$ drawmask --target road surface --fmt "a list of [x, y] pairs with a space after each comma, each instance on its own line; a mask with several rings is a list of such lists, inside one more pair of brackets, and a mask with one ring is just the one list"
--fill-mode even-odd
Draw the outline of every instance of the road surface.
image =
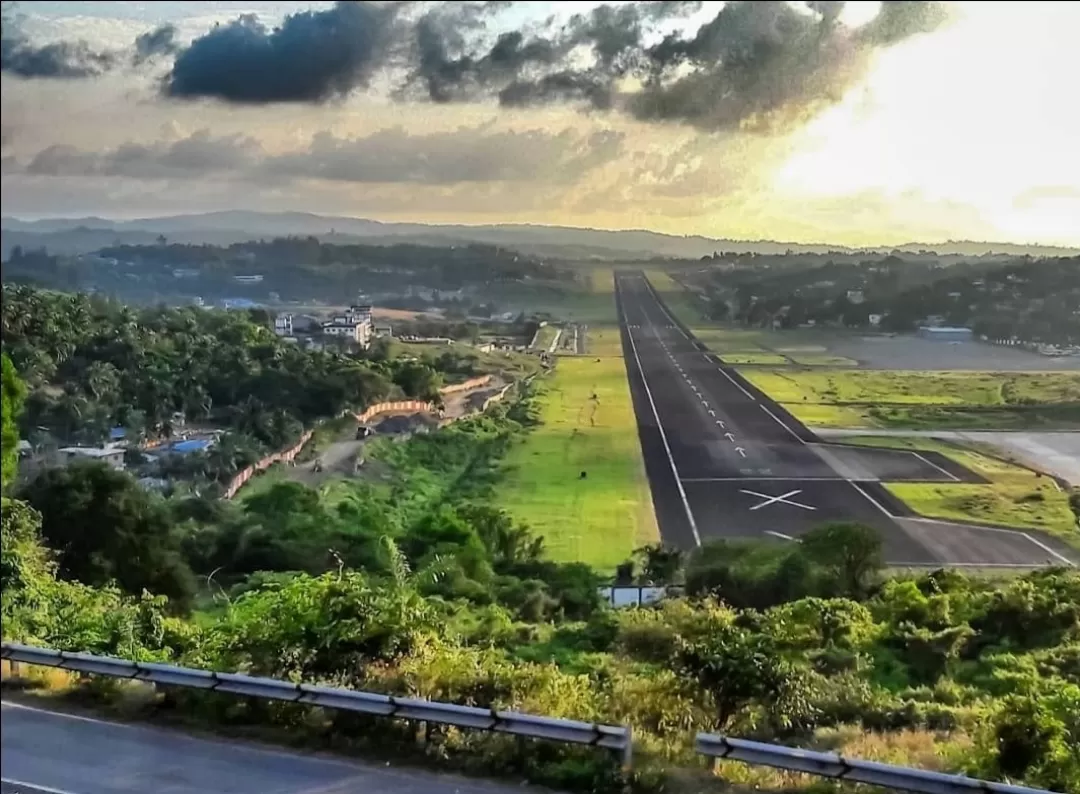
[[132, 724], [125, 724], [43, 710], [5, 701], [2, 706], [2, 749], [0, 794], [520, 794], [522, 787], [378, 766], [289, 752], [225, 740], [216, 741], [188, 736], [179, 732]]
[[1055, 474], [1075, 486], [1080, 487], [1080, 431], [920, 431], [865, 429], [821, 429], [818, 434], [824, 437], [865, 436], [869, 435], [878, 436], [920, 437], [986, 444], [1002, 449], [1027, 465]]
[[618, 274], [615, 281], [624, 349], [641, 442], [662, 536], [667, 543], [688, 549], [714, 538], [796, 539], [812, 528], [831, 521], [854, 520], [876, 528], [882, 535], [886, 560], [893, 564], [1026, 565], [1062, 564], [1069, 561], [1059, 542], [1033, 533], [1007, 533], [959, 524], [940, 525], [934, 532], [897, 517], [905, 515], [877, 481], [954, 482], [973, 479], [971, 473], [925, 455], [826, 447], [811, 431], [691, 337], [667, 311], [642, 274]]

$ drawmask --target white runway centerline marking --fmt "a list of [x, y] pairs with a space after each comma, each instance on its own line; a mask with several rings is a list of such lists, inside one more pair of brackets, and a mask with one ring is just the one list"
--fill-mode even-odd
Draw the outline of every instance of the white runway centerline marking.
[[772, 496], [754, 491], [740, 488], [740, 492], [750, 495], [758, 497], [764, 500], [760, 503], [750, 508], [751, 511], [758, 510], [773, 504], [780, 503], [798, 507], [807, 510], [814, 511], [818, 508], [794, 501], [790, 498], [802, 493], [801, 489], [792, 490], [780, 496]]

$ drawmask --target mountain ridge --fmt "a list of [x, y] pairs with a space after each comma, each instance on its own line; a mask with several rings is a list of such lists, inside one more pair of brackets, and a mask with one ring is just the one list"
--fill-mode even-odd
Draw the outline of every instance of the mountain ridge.
[[836, 244], [714, 238], [698, 235], [676, 235], [642, 229], [613, 230], [538, 224], [430, 224], [410, 222], [389, 222], [344, 216], [332, 216], [303, 212], [262, 212], [246, 210], [231, 210], [214, 212], [170, 215], [121, 220], [92, 216], [24, 220], [13, 216], [2, 217], [5, 255], [14, 245], [45, 246], [60, 253], [82, 253], [119, 242], [137, 244], [147, 235], [173, 236], [175, 242], [201, 242], [225, 244], [263, 237], [310, 235], [332, 242], [414, 242], [444, 246], [459, 240], [530, 249], [591, 248], [585, 256], [608, 258], [653, 256], [697, 258], [715, 253], [753, 252], [762, 254], [797, 253], [915, 252], [932, 251], [940, 254], [976, 256], [989, 253], [1009, 255], [1064, 256], [1080, 254], [1080, 248], [966, 240], [937, 243], [910, 242], [901, 245], [849, 246]]

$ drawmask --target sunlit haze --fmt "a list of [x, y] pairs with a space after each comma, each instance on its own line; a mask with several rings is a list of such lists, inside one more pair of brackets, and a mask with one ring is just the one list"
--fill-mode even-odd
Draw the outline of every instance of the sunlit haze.
[[[970, 239], [1080, 246], [1080, 103], [1075, 102], [1080, 3], [971, 3], [950, 5], [950, 19], [932, 29], [848, 58], [817, 96], [800, 96], [798, 104], [780, 107], [784, 123], [762, 127], [754, 113], [736, 123], [695, 123], [603, 109], [583, 111], [572, 102], [499, 108], [489, 95], [437, 103], [395, 93], [394, 79], [375, 74], [369, 85], [326, 102], [232, 103], [190, 96], [164, 96], [157, 86], [169, 63], [159, 58], [152, 69], [109, 69], [94, 77], [19, 76], [4, 63], [3, 98], [3, 214], [24, 217], [92, 215], [130, 217], [230, 209], [283, 210], [436, 223], [534, 223], [651, 230], [718, 237], [866, 245]], [[94, 50], [119, 50], [161, 23], [175, 23], [180, 46], [247, 11], [274, 25], [296, 10], [329, 8], [329, 3], [104, 3], [36, 2], [16, 4], [20, 30], [31, 44], [82, 39]], [[597, 3], [519, 3], [488, 20], [488, 31], [536, 29], [551, 12], [563, 21]], [[693, 15], [657, 22], [650, 46], [666, 31], [690, 31], [715, 16], [722, 4], [708, 3]], [[855, 35], [872, 23], [880, 3], [848, 3], [840, 18]], [[124, 157], [135, 143], [147, 148], [138, 164]]]

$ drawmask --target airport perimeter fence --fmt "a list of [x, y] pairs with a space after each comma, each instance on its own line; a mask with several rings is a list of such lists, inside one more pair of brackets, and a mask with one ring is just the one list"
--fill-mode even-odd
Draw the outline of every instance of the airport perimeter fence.
[[[633, 760], [633, 740], [631, 727], [578, 721], [366, 692], [296, 683], [274, 679], [143, 662], [8, 643], [0, 645], [0, 657], [12, 664], [12, 674], [17, 676], [19, 663], [168, 686], [173, 686], [310, 705], [395, 718], [443, 724], [465, 729], [497, 732], [548, 741], [589, 745], [617, 752], [624, 769], [630, 770]], [[893, 790], [937, 794], [1052, 794], [1043, 790], [847, 758], [831, 753], [824, 753], [709, 734], [698, 733], [695, 745], [696, 752], [714, 761], [725, 759], [805, 773], [830, 779], [875, 785]]]

